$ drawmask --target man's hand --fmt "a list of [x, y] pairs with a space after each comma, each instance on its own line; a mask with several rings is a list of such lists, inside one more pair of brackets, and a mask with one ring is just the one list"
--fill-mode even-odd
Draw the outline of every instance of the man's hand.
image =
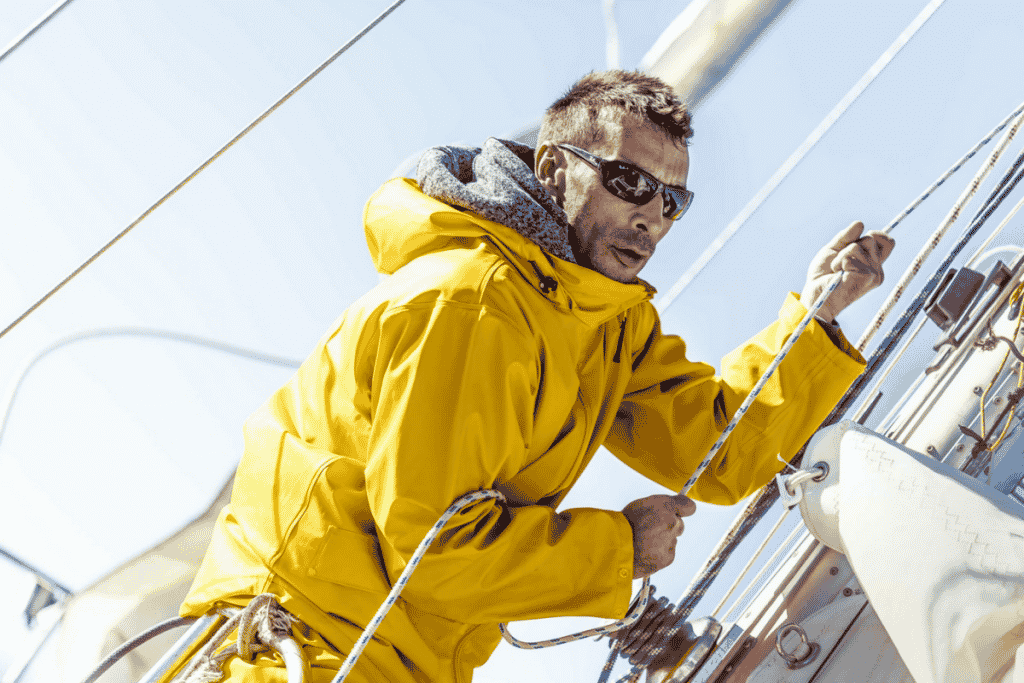
[[839, 313], [866, 293], [881, 284], [884, 278], [882, 265], [892, 252], [895, 244], [894, 240], [880, 231], [872, 231], [862, 235], [864, 224], [858, 220], [842, 231], [812, 259], [808, 272], [807, 281], [801, 295], [801, 302], [809, 309], [826, 288], [836, 272], [843, 271], [842, 280], [819, 311], [818, 316], [831, 323]]
[[682, 518], [694, 514], [696, 506], [692, 500], [681, 494], [675, 496], [663, 495], [653, 495], [631, 502], [622, 511], [631, 525], [633, 535], [634, 579], [647, 577], [670, 564], [674, 560], [677, 538], [683, 533], [684, 525]]

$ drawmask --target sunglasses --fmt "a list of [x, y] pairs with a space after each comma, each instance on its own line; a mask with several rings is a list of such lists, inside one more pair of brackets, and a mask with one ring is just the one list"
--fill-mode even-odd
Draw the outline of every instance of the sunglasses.
[[630, 163], [616, 160], [606, 160], [580, 148], [571, 145], [555, 143], [555, 146], [569, 151], [599, 171], [603, 187], [618, 198], [637, 205], [643, 205], [649, 202], [660, 192], [663, 198], [663, 216], [676, 220], [682, 217], [692, 202], [695, 193], [682, 187], [666, 185], [649, 173]]

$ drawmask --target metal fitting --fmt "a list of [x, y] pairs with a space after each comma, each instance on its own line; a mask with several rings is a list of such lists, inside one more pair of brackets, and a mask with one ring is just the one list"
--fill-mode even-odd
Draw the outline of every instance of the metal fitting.
[[[819, 643], [809, 643], [804, 629], [797, 624], [785, 624], [777, 633], [776, 637], [775, 650], [786, 663], [787, 668], [791, 670], [799, 669], [811, 663], [817, 656], [820, 651]], [[801, 645], [797, 652], [807, 649], [802, 656], [788, 652], [783, 648], [782, 639], [791, 632], [796, 633], [800, 639]]]

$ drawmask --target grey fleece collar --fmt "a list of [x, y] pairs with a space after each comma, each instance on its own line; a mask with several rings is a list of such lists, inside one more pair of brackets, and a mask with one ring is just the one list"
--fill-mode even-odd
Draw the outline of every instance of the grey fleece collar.
[[575, 263], [568, 237], [571, 228], [566, 215], [533, 174], [533, 149], [515, 142], [489, 138], [481, 148], [443, 146], [430, 149], [420, 159], [417, 170], [417, 179], [421, 189], [427, 195], [451, 205], [470, 210], [489, 220], [514, 229], [554, 256]]

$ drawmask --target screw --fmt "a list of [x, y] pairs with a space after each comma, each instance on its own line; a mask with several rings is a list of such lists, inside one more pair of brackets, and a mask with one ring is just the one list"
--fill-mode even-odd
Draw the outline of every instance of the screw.
[[723, 673], [725, 674], [730, 674], [733, 669], [734, 668], [732, 664], [729, 665], [724, 668]]
[[975, 386], [973, 390], [974, 394], [979, 396], [982, 395], [983, 391], [982, 387], [978, 386]]
[[966, 448], [964, 444], [960, 443], [956, 448], [957, 452], [963, 452], [965, 449]]
[[933, 446], [929, 445], [926, 450], [928, 453], [934, 456], [937, 455], [937, 449]]
[[830, 570], [830, 575], [834, 576], [838, 574], [839, 570], [838, 571], [838, 567], [831, 567]]
[[844, 588], [842, 592], [845, 597], [849, 597], [853, 594], [853, 590], [851, 588], [847, 587], [848, 588]]
[[994, 399], [994, 404], [999, 405], [997, 404], [1001, 404], [1003, 399], [1000, 397], [998, 397]]

